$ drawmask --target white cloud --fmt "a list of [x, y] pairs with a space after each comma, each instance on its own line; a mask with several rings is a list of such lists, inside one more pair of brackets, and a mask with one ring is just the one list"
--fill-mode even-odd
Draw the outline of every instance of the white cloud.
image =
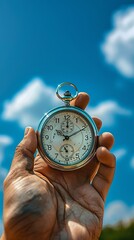
[[40, 119], [44, 114], [46, 112], [52, 108], [57, 106], [58, 101], [59, 101], [55, 94], [55, 89], [46, 85], [41, 79], [37, 78], [35, 79], [34, 79], [26, 86], [19, 92], [15, 95], [11, 101], [6, 101], [4, 105], [4, 111], [2, 117], [6, 120], [13, 120], [17, 121], [20, 125], [20, 126], [25, 127], [29, 125], [34, 127], [37, 128]]
[[0, 146], [3, 145], [1, 146], [5, 145], [4, 146], [10, 145], [13, 141], [12, 138], [6, 135], [0, 135]]
[[133, 169], [134, 167], [134, 155], [131, 160], [130, 165]]
[[127, 223], [131, 220], [134, 219], [134, 205], [130, 207], [131, 206], [127, 206], [123, 201], [121, 201], [117, 200], [119, 201], [114, 201], [112, 202], [106, 207], [104, 215], [104, 225], [113, 225], [119, 222], [120, 221], [125, 222], [123, 223]]
[[120, 115], [125, 116], [130, 116], [132, 114], [131, 110], [129, 110], [125, 108], [120, 106], [117, 102], [113, 101], [107, 101], [99, 103], [96, 107], [91, 107], [87, 108], [88, 113], [92, 116], [97, 116], [101, 118], [103, 122], [103, 126], [109, 126], [114, 124], [115, 122], [116, 116]]
[[125, 10], [121, 10], [116, 12], [113, 17], [113, 28], [106, 36], [104, 42], [101, 46], [102, 52], [104, 53], [106, 61], [110, 64], [111, 64], [123, 75], [129, 78], [134, 78], [134, 6], [132, 7], [126, 8]]
[[[34, 79], [25, 87], [19, 92], [15, 95], [11, 101], [6, 101], [4, 105], [4, 111], [2, 117], [6, 120], [13, 120], [17, 121], [20, 125], [21, 127], [25, 127], [29, 125], [34, 127], [37, 128], [40, 119], [44, 114], [44, 113], [57, 106], [63, 105], [62, 104], [56, 96], [55, 91], [56, 90], [51, 87], [46, 85], [42, 80], [38, 78], [39, 79]], [[87, 113], [88, 111], [91, 116], [96, 115], [102, 119], [103, 121], [103, 125], [108, 126], [112, 124], [114, 124], [116, 115], [123, 115], [127, 116], [131, 115], [131, 111], [119, 106], [119, 104], [114, 101], [107, 101], [99, 104], [98, 106], [94, 107], [87, 108]]]
[[4, 153], [5, 147], [6, 147], [11, 144], [13, 143], [13, 139], [10, 137], [6, 135], [0, 135], [0, 165], [4, 157]]
[[116, 156], [117, 161], [118, 160], [122, 158], [127, 154], [127, 150], [125, 148], [121, 148], [116, 150], [112, 153]]

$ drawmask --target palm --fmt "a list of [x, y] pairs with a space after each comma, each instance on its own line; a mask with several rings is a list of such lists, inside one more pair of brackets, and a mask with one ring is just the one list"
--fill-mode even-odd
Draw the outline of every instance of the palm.
[[[60, 239], [98, 239], [99, 235], [100, 235], [102, 223], [104, 202], [99, 194], [89, 182], [89, 178], [86, 178], [87, 168], [73, 172], [60, 172], [56, 170], [52, 169], [45, 164], [44, 160], [38, 157], [35, 162], [34, 170], [35, 174], [39, 177], [38, 180], [41, 184], [45, 186], [46, 192], [41, 191], [40, 194], [45, 195], [42, 199], [47, 198], [48, 205], [45, 206], [45, 212], [40, 222], [47, 220], [47, 216], [46, 212], [50, 211], [49, 212], [49, 216], [51, 220], [51, 224], [47, 225], [45, 230], [43, 227], [43, 231], [47, 232], [47, 238], [52, 237]], [[80, 175], [84, 176], [81, 182], [79, 177]]]
[[[23, 239], [28, 240], [38, 239], [42, 240], [53, 239], [68, 239], [72, 240], [83, 239], [94, 240], [98, 239], [101, 231], [104, 207], [104, 201], [113, 178], [115, 166], [115, 158], [109, 151], [113, 144], [113, 138], [111, 134], [106, 133], [98, 138], [98, 142], [99, 146], [96, 152], [96, 157], [83, 168], [70, 172], [64, 172], [53, 169], [46, 165], [45, 161], [38, 155], [33, 162], [33, 156], [37, 147], [37, 140], [35, 132], [31, 127], [23, 140], [18, 146], [8, 175], [5, 181], [4, 198], [4, 222], [5, 232], [2, 237], [2, 240], [12, 239], [21, 240]], [[86, 106], [89, 99], [87, 95], [83, 94], [83, 101], [79, 99], [71, 103], [84, 109]], [[94, 120], [99, 130], [101, 126], [101, 121], [95, 117]]]
[[[47, 166], [41, 158], [35, 161], [34, 172], [27, 174], [21, 178], [18, 178], [10, 189], [16, 188], [17, 190], [15, 197], [12, 193], [12, 191], [8, 192], [8, 196], [12, 201], [16, 202], [15, 207], [15, 211], [18, 216], [15, 221], [12, 220], [10, 227], [15, 232], [20, 230], [23, 239], [33, 239], [33, 230], [34, 232], [34, 237], [41, 240], [50, 239], [98, 239], [101, 231], [103, 212], [103, 200], [94, 188], [89, 184], [89, 180], [84, 179], [83, 183], [79, 181], [78, 174], [83, 174], [83, 170], [76, 171], [75, 174], [70, 172], [59, 172]], [[47, 168], [47, 174], [43, 174], [44, 169]], [[70, 179], [72, 179], [72, 184], [70, 184]], [[19, 202], [17, 199], [19, 195]], [[73, 178], [70, 178], [72, 174]], [[41, 168], [43, 163], [43, 168]]]

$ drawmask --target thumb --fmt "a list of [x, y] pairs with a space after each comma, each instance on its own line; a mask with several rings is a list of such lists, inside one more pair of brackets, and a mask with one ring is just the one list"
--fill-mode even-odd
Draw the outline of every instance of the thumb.
[[15, 169], [24, 171], [28, 171], [28, 172], [33, 170], [34, 160], [34, 154], [36, 150], [37, 146], [37, 141], [36, 134], [33, 128], [29, 127], [28, 126], [25, 130], [24, 137], [23, 139], [16, 148], [16, 149], [13, 161], [12, 162], [11, 169]]

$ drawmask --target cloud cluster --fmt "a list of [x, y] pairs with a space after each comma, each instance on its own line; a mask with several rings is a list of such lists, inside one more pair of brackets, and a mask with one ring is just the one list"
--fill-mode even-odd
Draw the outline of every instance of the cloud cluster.
[[134, 78], [134, 7], [129, 7], [129, 8], [122, 10], [116, 12], [113, 17], [113, 28], [106, 36], [104, 42], [101, 46], [102, 52], [104, 53], [106, 61], [110, 64], [112, 64], [120, 73], [126, 77], [130, 78]]
[[[37, 128], [40, 119], [44, 113], [53, 108], [61, 104], [57, 98], [55, 94], [55, 90], [51, 87], [47, 85], [40, 79], [33, 79], [30, 83], [14, 96], [12, 100], [8, 101], [5, 102], [3, 114], [3, 119], [8, 120], [13, 120], [18, 122], [21, 127], [25, 127], [29, 125], [34, 127]], [[116, 116], [120, 115], [127, 116], [131, 115], [131, 111], [128, 110], [120, 106], [117, 102], [113, 101], [107, 101], [105, 102], [101, 102], [98, 106], [94, 107], [87, 108], [87, 113], [88, 111], [91, 116], [96, 115], [102, 119], [103, 121], [103, 125], [105, 126], [109, 126], [115, 123], [115, 120]]]
[[41, 79], [37, 78], [35, 79], [34, 79], [26, 86], [19, 92], [15, 95], [11, 101], [6, 101], [4, 105], [3, 119], [8, 120], [13, 120], [17, 121], [20, 125], [21, 127], [25, 127], [31, 125], [36, 128], [37, 128], [39, 120], [44, 114], [46, 112], [51, 109], [51, 108], [56, 107], [58, 101], [56, 96], [55, 95], [55, 90], [51, 87], [47, 86]]
[[97, 116], [101, 118], [103, 122], [103, 126], [109, 126], [114, 124], [115, 122], [116, 116], [129, 116], [133, 113], [131, 111], [121, 106], [115, 101], [107, 101], [99, 103], [96, 107], [89, 107], [87, 110], [91, 116]]
[[121, 222], [127, 223], [134, 218], [134, 205], [129, 207], [130, 206], [128, 206], [122, 201], [117, 200], [119, 201], [114, 201], [112, 202], [106, 207], [104, 215], [104, 225], [112, 225], [116, 224], [120, 221], [123, 221]]
[[118, 160], [124, 157], [124, 155], [125, 157], [127, 153], [127, 149], [123, 148], [118, 148], [120, 149], [116, 149], [113, 153], [115, 155], [117, 160]]

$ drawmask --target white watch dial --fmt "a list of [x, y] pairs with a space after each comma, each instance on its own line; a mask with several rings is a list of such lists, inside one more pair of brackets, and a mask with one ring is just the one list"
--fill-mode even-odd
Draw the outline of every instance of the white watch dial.
[[58, 164], [66, 166], [71, 165], [69, 166], [79, 163], [85, 159], [90, 153], [92, 150], [94, 146], [94, 133], [92, 124], [83, 116], [75, 111], [70, 111], [65, 110], [67, 111], [60, 111], [51, 115], [48, 118], [44, 123], [41, 132], [41, 141], [43, 150], [48, 158], [54, 162]]

